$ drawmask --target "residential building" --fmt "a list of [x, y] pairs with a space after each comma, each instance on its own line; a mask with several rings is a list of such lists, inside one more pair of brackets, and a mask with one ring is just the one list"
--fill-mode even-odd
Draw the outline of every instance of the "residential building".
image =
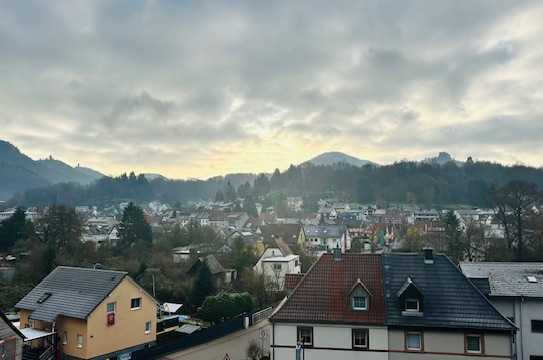
[[24, 336], [17, 327], [15, 327], [9, 319], [0, 310], [0, 359], [5, 360], [22, 360], [22, 351]]
[[345, 225], [335, 225], [321, 224], [319, 225], [306, 225], [303, 227], [305, 235], [305, 248], [314, 255], [318, 256], [338, 247], [344, 252], [351, 248], [351, 239]]
[[[276, 247], [270, 247], [265, 250], [253, 268], [256, 273], [263, 274], [268, 288], [275, 291], [283, 291], [285, 284], [285, 278], [287, 274], [301, 274], [301, 265], [299, 255], [292, 254], [288, 246], [278, 246]], [[279, 244], [281, 244], [280, 240], [276, 239]]]
[[498, 311], [446, 256], [433, 254], [432, 250], [425, 250], [425, 254], [342, 254], [337, 248], [333, 254], [324, 254], [301, 279], [289, 276], [285, 286], [292, 291], [283, 301], [271, 317], [272, 327], [272, 355], [275, 360], [299, 358], [311, 360], [338, 359], [451, 360], [466, 359], [513, 359], [513, 335], [516, 329], [514, 325]]
[[501, 313], [512, 321], [518, 328], [515, 344], [515, 352], [518, 360], [538, 360], [543, 359], [543, 263], [480, 262], [472, 263], [460, 263], [462, 271], [488, 298]]
[[214, 255], [209, 255], [204, 258], [201, 257], [194, 260], [194, 261], [187, 271], [191, 276], [195, 276], [198, 272], [201, 266], [205, 263], [208, 267], [213, 277], [216, 287], [219, 288], [226, 286], [236, 279], [237, 273], [235, 269], [228, 269], [224, 268]]
[[303, 203], [303, 198], [299, 196], [291, 196], [287, 197], [287, 208], [291, 211], [296, 212], [300, 212], [303, 210], [303, 206], [304, 202]]
[[130, 354], [156, 341], [156, 318], [158, 303], [124, 272], [61, 266], [55, 269], [22, 299], [15, 306], [19, 310], [21, 333], [32, 335], [32, 349], [50, 352], [52, 348], [65, 359], [96, 359], [129, 358]]
[[446, 360], [461, 359], [512, 359], [512, 335], [516, 328], [503, 316], [495, 308], [445, 255], [434, 255], [432, 249], [426, 249], [423, 254], [383, 254], [386, 312], [386, 323], [388, 330], [389, 359], [399, 360], [418, 359]]
[[381, 257], [377, 255], [341, 254], [336, 250], [335, 254], [323, 254], [303, 278], [292, 293], [282, 302], [270, 319], [272, 323], [272, 358], [276, 360], [293, 359], [297, 358], [310, 360], [345, 359], [388, 359], [388, 331], [385, 325], [385, 310], [384, 287]]
[[273, 245], [276, 239], [280, 239], [291, 247], [296, 246], [302, 247], [305, 242], [305, 236], [304, 229], [302, 225], [298, 223], [294, 224], [276, 224], [262, 225], [258, 226], [256, 230], [256, 234], [259, 235], [264, 244]]

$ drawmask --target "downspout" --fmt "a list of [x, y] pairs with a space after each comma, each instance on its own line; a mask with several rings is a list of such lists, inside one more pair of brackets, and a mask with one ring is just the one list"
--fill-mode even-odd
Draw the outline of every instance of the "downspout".
[[[523, 323], [522, 310], [524, 301], [524, 297], [522, 296], [521, 295], [520, 313], [520, 321], [519, 326], [521, 330], [520, 329], [521, 333], [523, 328], [522, 323]], [[524, 358], [523, 339], [525, 337], [521, 334], [520, 338], [520, 342], [521, 354], [523, 360]]]
[[275, 322], [272, 322], [272, 355], [272, 360], [275, 360]]

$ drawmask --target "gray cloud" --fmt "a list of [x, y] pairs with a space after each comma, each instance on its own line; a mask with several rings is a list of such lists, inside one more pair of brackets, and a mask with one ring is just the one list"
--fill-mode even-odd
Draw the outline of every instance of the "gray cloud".
[[444, 149], [510, 161], [521, 159], [538, 166], [543, 160], [529, 149], [543, 144], [536, 135], [542, 121], [541, 86], [543, 75], [535, 70], [543, 55], [543, 26], [537, 20], [543, 9], [538, 2], [494, 0], [436, 2], [412, 1], [400, 4], [391, 0], [362, 1], [260, 2], [244, 1], [206, 2], [140, 1], [57, 1], [53, 3], [0, 1], [0, 121], [1, 137], [12, 141], [36, 157], [51, 154], [69, 161], [86, 163], [108, 172], [122, 171], [123, 164], [165, 172], [171, 176], [209, 176], [209, 171], [262, 170], [285, 166], [317, 151], [341, 150], [377, 161], [389, 161]]

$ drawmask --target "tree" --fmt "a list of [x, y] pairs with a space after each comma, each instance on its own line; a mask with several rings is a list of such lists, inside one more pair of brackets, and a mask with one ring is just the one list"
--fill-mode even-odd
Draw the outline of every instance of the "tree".
[[420, 251], [422, 248], [424, 244], [422, 237], [419, 231], [416, 227], [408, 227], [405, 239], [403, 246], [407, 251], [416, 252]]
[[232, 249], [231, 255], [233, 267], [235, 268], [238, 274], [242, 274], [243, 270], [253, 265], [256, 261], [256, 257], [251, 247], [245, 244], [241, 238], [236, 238], [233, 242], [231, 247]]
[[224, 194], [224, 196], [225, 200], [231, 202], [236, 200], [237, 196], [236, 197], [236, 192], [230, 181], [228, 181], [225, 187]]
[[225, 198], [223, 193], [221, 189], [217, 190], [215, 197], [215, 202], [223, 202]]
[[230, 319], [244, 313], [251, 313], [255, 308], [255, 301], [249, 293], [243, 292], [245, 293], [223, 293], [219, 295], [207, 297], [203, 303], [199, 311], [199, 317], [206, 321], [214, 323], [221, 321], [225, 319]]
[[448, 211], [442, 222], [445, 229], [446, 253], [456, 264], [463, 259], [466, 251], [466, 246], [462, 234], [459, 221], [456, 215], [453, 211]]
[[0, 251], [8, 251], [14, 246], [17, 241], [27, 238], [29, 235], [29, 227], [31, 227], [31, 222], [27, 221], [26, 218], [25, 210], [19, 207], [15, 211], [11, 216], [0, 223]]
[[118, 248], [129, 247], [135, 246], [137, 244], [141, 244], [145, 246], [152, 246], [152, 229], [145, 219], [144, 214], [142, 209], [131, 202], [124, 210], [122, 219], [119, 226], [119, 241], [117, 245]]
[[66, 261], [73, 262], [80, 259], [80, 254], [82, 227], [82, 222], [80, 218], [73, 208], [69, 208], [61, 205], [56, 205], [49, 208], [46, 215], [38, 222], [37, 227], [42, 236], [41, 241], [47, 244], [53, 244], [54, 249], [57, 254], [66, 257]]
[[260, 174], [254, 181], [254, 191], [256, 196], [263, 196], [267, 194], [270, 190], [270, 183], [267, 175], [265, 174]]
[[256, 206], [256, 205], [251, 195], [247, 195], [244, 199], [243, 206], [243, 210], [249, 215], [253, 217], [257, 217], [258, 216], [258, 212]]
[[528, 218], [533, 214], [533, 209], [540, 195], [535, 184], [522, 181], [511, 181], [503, 187], [497, 190], [492, 190], [492, 197], [496, 210], [496, 217], [500, 222], [503, 227], [509, 250], [513, 252], [517, 261], [522, 261], [526, 259], [526, 254], [531, 235], [526, 227]]
[[192, 294], [191, 299], [193, 304], [197, 306], [202, 304], [207, 297], [215, 293], [216, 290], [212, 274], [208, 266], [204, 261], [198, 270], [197, 274], [194, 279], [193, 283]]

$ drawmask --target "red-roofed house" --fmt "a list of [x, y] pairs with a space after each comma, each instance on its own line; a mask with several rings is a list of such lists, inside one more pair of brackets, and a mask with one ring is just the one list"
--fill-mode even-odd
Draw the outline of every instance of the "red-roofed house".
[[274, 359], [296, 359], [296, 352], [300, 352], [303, 359], [331, 359], [338, 356], [337, 350], [341, 350], [342, 358], [355, 359], [349, 353], [360, 350], [364, 350], [364, 359], [388, 359], [388, 333], [385, 324], [385, 307], [382, 265], [382, 256], [369, 254], [336, 254], [323, 254], [309, 271], [301, 280], [295, 289], [283, 302], [272, 316], [273, 338], [272, 350]]

